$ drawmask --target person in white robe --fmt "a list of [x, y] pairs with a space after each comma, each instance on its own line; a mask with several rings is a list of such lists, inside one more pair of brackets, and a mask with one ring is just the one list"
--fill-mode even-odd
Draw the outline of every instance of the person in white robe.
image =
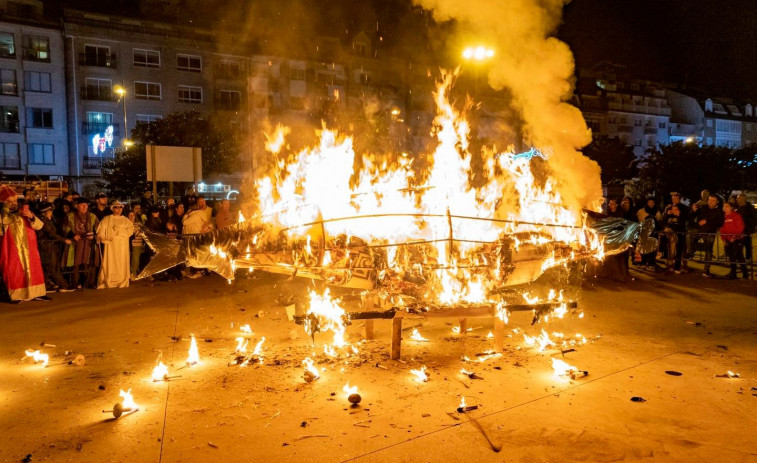
[[98, 280], [98, 289], [111, 288], [125, 288], [129, 286], [130, 276], [130, 258], [129, 241], [134, 232], [134, 225], [127, 217], [123, 216], [123, 204], [116, 200], [111, 205], [112, 214], [103, 218], [97, 229], [97, 236], [98, 242], [104, 245], [102, 264]]

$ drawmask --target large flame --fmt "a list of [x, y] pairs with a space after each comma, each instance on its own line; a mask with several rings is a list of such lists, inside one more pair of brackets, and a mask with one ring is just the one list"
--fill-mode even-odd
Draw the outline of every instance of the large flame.
[[[550, 243], [562, 243], [559, 254], [554, 248], [541, 265], [541, 271], [564, 263], [576, 256], [599, 252], [602, 246], [594, 232], [584, 227], [580, 207], [565, 201], [549, 174], [547, 149], [518, 154], [487, 149], [482, 150], [483, 164], [472, 168], [474, 154], [469, 146], [470, 128], [464, 116], [448, 100], [455, 75], [446, 73], [434, 95], [437, 108], [434, 128], [437, 144], [424, 169], [413, 167], [406, 156], [380, 158], [355, 153], [352, 140], [324, 127], [318, 145], [284, 157], [284, 130], [269, 137], [269, 147], [279, 160], [268, 174], [256, 182], [260, 211], [265, 221], [283, 229], [285, 237], [303, 243], [293, 254], [294, 267], [355, 269], [360, 246], [382, 247], [383, 269], [398, 276], [413, 274], [435, 281], [435, 290], [426, 296], [446, 304], [462, 301], [475, 303], [486, 302], [501, 269], [490, 257], [504, 235], [510, 236], [514, 246], [543, 246]], [[421, 257], [402, 247], [409, 243], [424, 243]], [[531, 169], [538, 161], [539, 169]]]

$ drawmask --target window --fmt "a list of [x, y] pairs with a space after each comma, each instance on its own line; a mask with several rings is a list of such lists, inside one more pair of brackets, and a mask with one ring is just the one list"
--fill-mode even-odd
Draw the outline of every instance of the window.
[[364, 85], [368, 85], [370, 81], [370, 77], [368, 74], [364, 73], [360, 73], [358, 77], [358, 80], [360, 84]]
[[641, 119], [636, 118], [634, 121], [634, 125], [638, 127], [639, 127], [643, 124], [642, 123]]
[[712, 137], [707, 137], [707, 145], [712, 145], [713, 141]]
[[15, 58], [15, 54], [14, 35], [11, 33], [4, 32], [0, 32], [0, 58]]
[[84, 60], [83, 64], [87, 66], [112, 67], [115, 65], [115, 60], [113, 55], [110, 54], [110, 47], [90, 45], [85, 45]]
[[154, 122], [158, 120], [162, 119], [162, 116], [158, 115], [140, 114], [136, 114], [136, 122], [137, 124]]
[[29, 60], [50, 62], [50, 56], [49, 37], [39, 36], [24, 35], [23, 37], [24, 49], [24, 59]]
[[191, 103], [202, 103], [202, 98], [203, 96], [201, 87], [180, 85], [178, 87], [178, 99], [180, 102]]
[[290, 79], [293, 80], [297, 80], [304, 81], [306, 77], [305, 69], [294, 68], [290, 68]]
[[[113, 125], [113, 113], [97, 112], [86, 112], [86, 119], [83, 124], [83, 132], [85, 135], [100, 134], [104, 134], [109, 131], [108, 127]], [[112, 127], [109, 133], [113, 134], [114, 129]]]
[[54, 146], [51, 144], [28, 144], [28, 164], [33, 165], [54, 165]]
[[294, 97], [290, 97], [290, 109], [295, 110], [303, 110], [304, 108], [304, 98], [302, 97], [296, 96], [298, 97], [292, 96]]
[[177, 65], [179, 70], [194, 72], [202, 72], [202, 60], [200, 56], [192, 55], [179, 54], [177, 57]]
[[27, 127], [38, 128], [53, 128], [52, 108], [28, 108], [27, 123]]
[[134, 48], [133, 51], [133, 62], [134, 66], [153, 67], [160, 67], [160, 52], [152, 50], [138, 49]]
[[0, 72], [0, 77], [1, 83], [0, 92], [4, 95], [18, 95], [16, 78], [16, 74], [15, 70], [10, 70], [2, 69]]
[[241, 76], [241, 72], [240, 63], [236, 61], [226, 60], [221, 60], [218, 65], [218, 77], [226, 79], [237, 79]]
[[51, 93], [51, 74], [49, 73], [32, 71], [25, 71], [25, 90], [32, 92], [40, 92]]
[[221, 109], [234, 110], [238, 109], [241, 101], [241, 93], [238, 91], [224, 90], [220, 90], [218, 98], [218, 105]]
[[709, 118], [706, 122], [706, 124], [708, 128], [712, 128], [712, 120], [710, 119]]
[[157, 83], [145, 82], [135, 82], [134, 87], [135, 88], [134, 93], [136, 99], [149, 100], [161, 100], [161, 84]]
[[609, 116], [608, 119], [608, 123], [611, 124], [616, 124], [616, 117], [614, 116]]
[[0, 132], [13, 133], [19, 133], [19, 124], [18, 107], [14, 106], [0, 106]]
[[661, 129], [665, 129], [666, 127], [666, 122], [659, 122], [659, 128]]
[[89, 100], [110, 101], [114, 101], [112, 89], [112, 83], [110, 79], [86, 78], [85, 83], [86, 85], [83, 92], [83, 98]]
[[9, 169], [21, 169], [20, 163], [19, 148], [19, 143], [0, 143], [0, 168]]

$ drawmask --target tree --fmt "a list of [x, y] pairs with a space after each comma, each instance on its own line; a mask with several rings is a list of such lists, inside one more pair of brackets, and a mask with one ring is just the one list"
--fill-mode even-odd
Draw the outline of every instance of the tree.
[[754, 148], [735, 150], [726, 147], [709, 145], [699, 146], [693, 143], [676, 142], [672, 144], [660, 146], [649, 154], [640, 164], [638, 183], [649, 188], [644, 194], [666, 195], [672, 191], [679, 191], [685, 198], [697, 199], [701, 190], [705, 189], [724, 198], [734, 189], [740, 188], [742, 181], [749, 173], [748, 169], [754, 172], [755, 164], [747, 166], [745, 162], [750, 157], [754, 161]]
[[105, 186], [113, 197], [139, 196], [147, 188], [145, 146], [149, 144], [172, 146], [187, 146], [200, 147], [202, 151], [202, 162], [204, 175], [228, 173], [238, 168], [240, 145], [237, 134], [233, 131], [230, 125], [215, 117], [207, 117], [195, 111], [173, 113], [151, 123], [139, 124], [131, 131], [131, 140], [135, 144], [103, 165], [103, 179], [107, 182]]
[[619, 139], [615, 138], [602, 137], [593, 140], [591, 143], [582, 149], [583, 154], [598, 163], [601, 169], [601, 180], [603, 185], [618, 184], [624, 183], [632, 178], [636, 172], [636, 158], [633, 151], [633, 147], [627, 145]]

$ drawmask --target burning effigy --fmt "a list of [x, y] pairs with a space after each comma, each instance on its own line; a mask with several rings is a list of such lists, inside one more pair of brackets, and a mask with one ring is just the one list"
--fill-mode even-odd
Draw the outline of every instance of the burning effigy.
[[[268, 148], [273, 167], [256, 181], [257, 215], [226, 228], [177, 242], [146, 232], [145, 239], [157, 254], [140, 276], [145, 276], [185, 261], [191, 267], [208, 268], [231, 281], [237, 269], [255, 270], [323, 281], [327, 285], [363, 291], [363, 310], [350, 313], [333, 308], [329, 294], [310, 296], [310, 309], [296, 317], [312, 337], [317, 331], [338, 331], [342, 323], [358, 319], [396, 319], [409, 315], [432, 317], [491, 317], [506, 322], [511, 311], [533, 311], [533, 323], [577, 309], [573, 298], [556, 297], [555, 286], [566, 289], [588, 260], [601, 260], [606, 253], [622, 252], [638, 237], [638, 226], [619, 219], [588, 217], [575, 195], [565, 198], [550, 169], [551, 156], [560, 156], [549, 147], [534, 148], [522, 153], [483, 148], [482, 165], [472, 168], [471, 129], [464, 115], [449, 100], [455, 74], [445, 73], [434, 95], [438, 113], [433, 124], [437, 145], [420, 171], [410, 163], [407, 155], [381, 156], [356, 154], [352, 138], [323, 127], [318, 145], [298, 152], [286, 152], [286, 128], [280, 127], [269, 138]], [[544, 280], [543, 289], [533, 284]]]

